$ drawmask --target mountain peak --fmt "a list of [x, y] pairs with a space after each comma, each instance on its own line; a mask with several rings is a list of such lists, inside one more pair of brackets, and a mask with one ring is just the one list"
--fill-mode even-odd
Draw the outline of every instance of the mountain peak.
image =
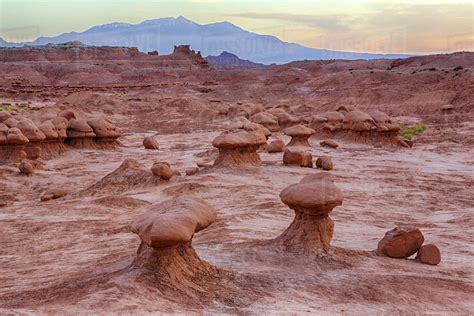
[[279, 63], [285, 63], [296, 60], [313, 59], [355, 59], [394, 58], [407, 57], [402, 55], [382, 55], [334, 51], [305, 47], [301, 45], [282, 41], [275, 36], [263, 35], [247, 31], [227, 21], [205, 24], [196, 23], [183, 16], [176, 17], [166, 17], [144, 21], [136, 24], [114, 22], [109, 24], [95, 26], [83, 32], [78, 33], [74, 32], [66, 33], [53, 37], [41, 37], [32, 42], [14, 43], [0, 42], [0, 46], [43, 45], [49, 43], [64, 43], [78, 40], [87, 45], [102, 46], [119, 46], [134, 47], [144, 52], [157, 51], [161, 54], [171, 54], [175, 45], [188, 45], [205, 55], [212, 55], [216, 57], [224, 51], [224, 59], [238, 58], [266, 64]]
[[223, 57], [233, 57], [238, 58], [238, 56], [234, 54], [230, 53], [226, 51], [224, 51], [218, 56]]

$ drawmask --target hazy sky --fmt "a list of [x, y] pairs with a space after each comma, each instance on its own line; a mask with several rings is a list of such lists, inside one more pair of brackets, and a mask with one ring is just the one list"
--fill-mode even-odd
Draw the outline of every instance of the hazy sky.
[[52, 36], [71, 31], [83, 31], [92, 26], [112, 22], [140, 23], [142, 20], [181, 15], [198, 23], [229, 21], [247, 30], [262, 34], [271, 34], [289, 42], [295, 42], [311, 47], [351, 51], [405, 53], [446, 52], [464, 50], [474, 51], [474, 2], [453, 0], [436, 1], [432, 0], [404, 0], [400, 1], [384, 0], [333, 0], [329, 1], [309, 0], [235, 0], [46, 0], [0, 0], [0, 38], [11, 41], [29, 41], [41, 36]]

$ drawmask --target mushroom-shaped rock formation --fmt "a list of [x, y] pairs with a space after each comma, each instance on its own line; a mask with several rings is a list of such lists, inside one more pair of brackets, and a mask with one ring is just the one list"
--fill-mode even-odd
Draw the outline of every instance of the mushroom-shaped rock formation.
[[7, 144], [10, 145], [23, 145], [29, 142], [28, 138], [24, 135], [23, 134], [19, 128], [13, 127], [14, 128], [9, 128], [7, 135]]
[[0, 122], [0, 162], [12, 162], [21, 161], [21, 156], [23, 153], [26, 155], [24, 148], [29, 141], [17, 127], [10, 128], [6, 125]]
[[252, 111], [250, 106], [246, 105], [238, 104], [236, 105], [231, 105], [228, 110], [227, 113], [229, 117], [234, 117], [241, 116], [247, 118], [249, 118], [251, 114]]
[[16, 127], [28, 138], [29, 142], [39, 142], [43, 141], [47, 138], [46, 137], [43, 132], [41, 132], [39, 128], [31, 121], [27, 119], [24, 118], [20, 121], [19, 121]]
[[299, 183], [291, 185], [283, 190], [280, 194], [281, 201], [295, 211], [295, 218], [289, 227], [278, 237], [275, 240], [277, 244], [283, 246], [286, 251], [307, 254], [318, 254], [329, 249], [333, 233], [334, 224], [329, 215], [333, 208], [343, 203], [343, 197], [341, 192], [335, 185], [332, 179], [328, 176], [323, 175], [317, 176], [311, 175], [311, 177], [305, 177]]
[[244, 117], [239, 117], [232, 120], [229, 127], [229, 130], [242, 129], [246, 130], [247, 131], [258, 131], [262, 133], [266, 136], [267, 140], [271, 135], [272, 133], [267, 128], [260, 124], [256, 123], [250, 121]]
[[216, 269], [200, 259], [191, 245], [194, 234], [206, 228], [216, 220], [216, 210], [206, 202], [200, 199], [187, 197], [179, 197], [150, 206], [145, 213], [131, 224], [131, 231], [137, 234], [141, 240], [133, 266], [157, 273], [162, 277], [175, 282], [186, 282], [187, 279], [203, 273], [212, 273]]
[[145, 137], [143, 141], [143, 145], [145, 149], [154, 150], [158, 150], [159, 148], [159, 144], [155, 139], [154, 137], [150, 136], [146, 137]]
[[68, 122], [67, 129], [67, 138], [66, 142], [70, 145], [74, 147], [80, 148], [87, 147], [93, 147], [93, 138], [96, 136], [91, 126], [84, 120], [73, 119]]
[[170, 180], [173, 176], [174, 175], [172, 170], [170, 166], [167, 162], [157, 162], [156, 164], [155, 162], [151, 168], [151, 170], [154, 176], [159, 177], [162, 179], [166, 180]]
[[11, 117], [3, 121], [3, 125], [4, 124], [10, 128], [15, 127], [16, 127], [19, 122], [18, 120], [13, 117]]
[[371, 116], [366, 113], [361, 111], [356, 110], [346, 113], [343, 124], [343, 128], [349, 130], [360, 132], [371, 131], [375, 127], [375, 123]]
[[271, 132], [275, 132], [279, 131], [280, 128], [277, 117], [269, 113], [264, 112], [261, 112], [254, 114], [250, 119], [252, 122], [257, 123], [263, 126], [269, 130]]
[[57, 140], [59, 136], [55, 125], [51, 122], [53, 121], [46, 121], [38, 125], [39, 130], [45, 135], [45, 139], [48, 141]]
[[262, 125], [257, 123], [256, 123], [251, 122], [243, 124], [242, 130], [243, 129], [250, 132], [253, 131], [259, 132], [263, 134], [266, 138], [267, 140], [271, 135], [272, 133], [267, 128]]
[[120, 130], [117, 126], [107, 119], [103, 118], [94, 118], [87, 120], [87, 124], [91, 127], [93, 131], [96, 136], [96, 140], [102, 147], [104, 146], [113, 145], [115, 142], [122, 134]]
[[213, 146], [219, 149], [219, 155], [215, 161], [213, 166], [224, 167], [237, 167], [258, 166], [262, 163], [259, 154], [258, 156], [257, 150], [260, 146], [266, 143], [266, 138], [263, 133], [256, 131], [248, 131], [239, 129], [231, 131], [224, 132], [213, 140]]
[[441, 253], [439, 249], [436, 245], [432, 244], [426, 244], [422, 246], [421, 246], [419, 250], [415, 259], [422, 263], [428, 264], [431, 265], [437, 265], [440, 263], [441, 259]]
[[280, 128], [285, 128], [302, 123], [296, 118], [282, 109], [275, 109], [270, 112], [276, 117], [277, 117], [278, 123]]
[[332, 160], [330, 156], [321, 156], [316, 160], [316, 164], [315, 162], [317, 168], [320, 168], [328, 171], [333, 169], [333, 164]]
[[57, 117], [52, 120], [51, 121], [55, 128], [58, 135], [58, 138], [63, 140], [67, 138], [67, 130], [68, 122], [65, 118], [61, 117]]
[[416, 253], [420, 248], [424, 241], [424, 236], [418, 228], [411, 226], [399, 226], [387, 232], [383, 238], [378, 244], [377, 251], [378, 253], [394, 258], [407, 258]]
[[231, 120], [229, 126], [229, 130], [238, 129], [243, 129], [245, 124], [251, 123], [251, 121], [246, 118], [242, 116], [238, 116], [240, 117], [236, 117]]
[[311, 153], [307, 152], [299, 151], [292, 151], [288, 149], [284, 151], [283, 159], [283, 163], [286, 165], [296, 165], [302, 167], [307, 167], [312, 168], [313, 166], [312, 156]]
[[12, 116], [9, 112], [1, 111], [0, 112], [0, 123], [2, 123], [8, 119], [12, 118]]
[[320, 130], [321, 129], [328, 132], [335, 132], [342, 129], [342, 124], [345, 117], [343, 113], [334, 111], [323, 113], [313, 117], [313, 121], [311, 122], [310, 127], [316, 130]]
[[308, 141], [309, 137], [315, 133], [315, 129], [309, 128], [303, 125], [297, 125], [290, 127], [286, 128], [283, 132], [287, 135], [292, 137], [290, 141], [287, 145], [288, 146], [310, 146], [310, 145]]
[[400, 129], [400, 128], [397, 124], [393, 123], [392, 122], [390, 117], [385, 113], [381, 111], [377, 110], [370, 110], [369, 114], [375, 123], [377, 132], [393, 132], [397, 133]]
[[75, 113], [71, 110], [64, 110], [60, 112], [56, 115], [59, 117], [65, 118], [68, 121], [73, 120], [71, 119], [76, 119], [76, 117]]

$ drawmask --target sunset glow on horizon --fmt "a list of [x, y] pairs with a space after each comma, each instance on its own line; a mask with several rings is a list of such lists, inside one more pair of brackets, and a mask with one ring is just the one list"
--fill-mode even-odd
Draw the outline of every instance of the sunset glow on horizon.
[[256, 2], [248, 0], [237, 1], [223, 0], [163, 0], [159, 1], [105, 0], [98, 1], [18, 0], [0, 0], [0, 37], [7, 41], [22, 42], [31, 41], [41, 36], [55, 36], [67, 32], [81, 32], [93, 26], [114, 22], [139, 23], [145, 20], [158, 18], [183, 16], [197, 23], [204, 24], [222, 21], [228, 21], [246, 30], [260, 34], [274, 35], [285, 41], [298, 43], [308, 47], [359, 52], [386, 53], [435, 53], [474, 50], [474, 14], [472, 1], [438, 1], [432, 0], [394, 1], [383, 0], [335, 1], [302, 0], [284, 1], [262, 1]]

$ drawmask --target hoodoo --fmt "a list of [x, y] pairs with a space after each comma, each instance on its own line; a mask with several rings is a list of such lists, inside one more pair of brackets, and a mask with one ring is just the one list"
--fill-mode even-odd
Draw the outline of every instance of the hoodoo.
[[261, 162], [260, 156], [258, 155], [257, 150], [260, 146], [266, 143], [266, 138], [264, 134], [258, 131], [248, 131], [240, 129], [238, 130], [228, 131], [221, 134], [213, 140], [213, 146], [219, 149], [219, 157], [214, 161], [214, 166], [223, 167], [243, 167], [260, 166]]
[[287, 135], [292, 137], [290, 141], [287, 145], [288, 146], [310, 146], [308, 140], [315, 132], [316, 131], [303, 125], [296, 125], [291, 127], [286, 128], [283, 132]]
[[142, 240], [132, 265], [137, 268], [145, 269], [172, 283], [185, 283], [189, 280], [199, 280], [199, 274], [210, 274], [218, 270], [199, 258], [191, 244], [194, 234], [206, 228], [216, 220], [216, 210], [206, 202], [200, 199], [187, 197], [180, 197], [150, 206], [145, 213], [132, 223], [131, 231], [137, 234]]
[[276, 244], [281, 246], [287, 251], [305, 254], [317, 254], [329, 249], [333, 233], [334, 224], [329, 215], [333, 208], [343, 203], [343, 197], [341, 192], [334, 184], [333, 177], [324, 173], [320, 173], [304, 177], [299, 183], [291, 185], [283, 190], [280, 194], [281, 201], [295, 211], [295, 218], [289, 227], [280, 236], [275, 239]]

